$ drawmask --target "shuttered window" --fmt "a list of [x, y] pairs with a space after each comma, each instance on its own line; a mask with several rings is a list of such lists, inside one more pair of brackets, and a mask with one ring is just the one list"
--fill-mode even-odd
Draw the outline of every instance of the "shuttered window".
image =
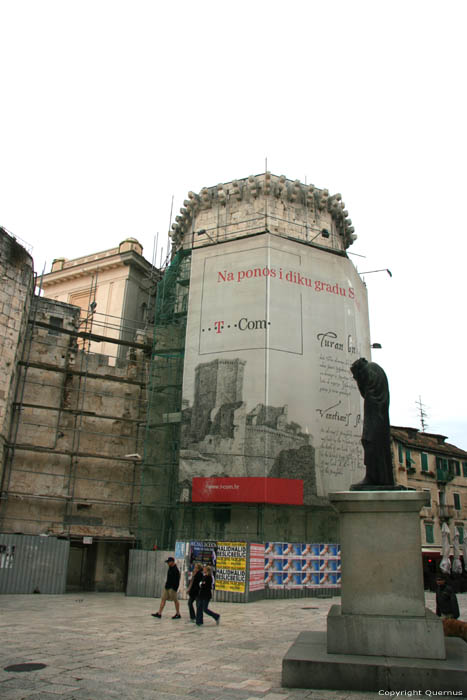
[[428, 471], [428, 455], [425, 453], [421, 453], [421, 465], [422, 471]]
[[425, 535], [426, 543], [428, 544], [432, 544], [434, 543], [434, 539], [433, 524], [431, 523], [425, 523]]

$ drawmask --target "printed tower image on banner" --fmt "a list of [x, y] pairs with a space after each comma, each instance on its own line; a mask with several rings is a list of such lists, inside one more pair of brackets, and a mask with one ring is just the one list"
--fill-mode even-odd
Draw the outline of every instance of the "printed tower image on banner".
[[297, 480], [303, 482], [303, 503], [311, 503], [314, 496], [326, 496], [329, 491], [344, 489], [362, 477], [363, 463], [361, 445], [361, 400], [349, 368], [359, 356], [369, 356], [369, 333], [366, 289], [349, 258], [264, 233], [253, 238], [232, 240], [220, 246], [207, 246], [193, 250], [185, 357], [179, 487], [191, 491], [193, 478], [253, 478]]

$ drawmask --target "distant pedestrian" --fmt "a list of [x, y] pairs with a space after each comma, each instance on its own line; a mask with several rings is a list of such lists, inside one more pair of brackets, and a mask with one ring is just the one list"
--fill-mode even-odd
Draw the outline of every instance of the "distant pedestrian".
[[208, 606], [212, 596], [212, 590], [213, 584], [212, 571], [210, 566], [204, 566], [203, 571], [203, 576], [200, 582], [199, 594], [196, 602], [197, 606], [197, 610], [196, 623], [198, 626], [203, 625], [203, 612], [215, 619], [217, 626], [220, 622], [220, 615], [208, 609]]
[[436, 615], [448, 619], [455, 619], [459, 618], [459, 608], [456, 594], [453, 589], [444, 576], [438, 576], [436, 580]]
[[196, 622], [196, 615], [194, 607], [194, 603], [198, 597], [200, 588], [200, 583], [203, 578], [203, 568], [201, 563], [195, 564], [191, 580], [187, 589], [188, 597], [188, 605], [190, 617], [190, 621], [194, 623]]
[[171, 619], [181, 619], [180, 611], [180, 607], [177, 595], [180, 581], [180, 573], [173, 557], [168, 557], [168, 559], [164, 562], [168, 564], [167, 580], [166, 581], [165, 586], [161, 600], [159, 611], [151, 615], [157, 618], [162, 618], [162, 612], [165, 606], [167, 600], [173, 601], [175, 605], [176, 613]]

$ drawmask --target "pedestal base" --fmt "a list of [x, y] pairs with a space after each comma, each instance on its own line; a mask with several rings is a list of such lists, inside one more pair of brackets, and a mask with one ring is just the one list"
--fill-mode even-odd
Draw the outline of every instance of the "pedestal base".
[[446, 659], [445, 642], [442, 620], [427, 608], [424, 616], [387, 616], [352, 614], [343, 614], [339, 605], [332, 605], [327, 618], [327, 651], [331, 654], [407, 657], [433, 659]]
[[326, 632], [303, 632], [298, 637], [285, 656], [282, 665], [282, 686], [289, 688], [374, 691], [439, 691], [450, 691], [467, 696], [467, 645], [462, 639], [450, 638], [445, 639], [446, 651], [446, 660], [403, 658], [399, 657], [329, 654], [327, 651]]

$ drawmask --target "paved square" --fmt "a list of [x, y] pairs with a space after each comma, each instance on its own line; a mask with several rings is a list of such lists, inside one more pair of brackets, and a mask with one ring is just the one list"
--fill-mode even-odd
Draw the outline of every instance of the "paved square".
[[[122, 594], [96, 593], [61, 595], [0, 595], [0, 634], [2, 639], [0, 654], [0, 699], [5, 700], [98, 700], [105, 698], [123, 700], [180, 700], [184, 699], [215, 700], [279, 700], [308, 698], [313, 700], [382, 698], [375, 693], [281, 688], [281, 670], [282, 658], [299, 633], [306, 630], [325, 630], [328, 608], [340, 599], [309, 598], [285, 600], [266, 600], [250, 604], [212, 603], [213, 609], [222, 615], [219, 627], [208, 617], [201, 629], [190, 623], [186, 601], [181, 602], [182, 620], [171, 620], [174, 605], [168, 602], [161, 621], [150, 616], [158, 607], [158, 600], [126, 597]], [[44, 663], [47, 667], [31, 672], [5, 672], [5, 666], [25, 663]], [[467, 620], [467, 594], [458, 595], [462, 619]], [[434, 611], [434, 594], [426, 593], [427, 606]]]

